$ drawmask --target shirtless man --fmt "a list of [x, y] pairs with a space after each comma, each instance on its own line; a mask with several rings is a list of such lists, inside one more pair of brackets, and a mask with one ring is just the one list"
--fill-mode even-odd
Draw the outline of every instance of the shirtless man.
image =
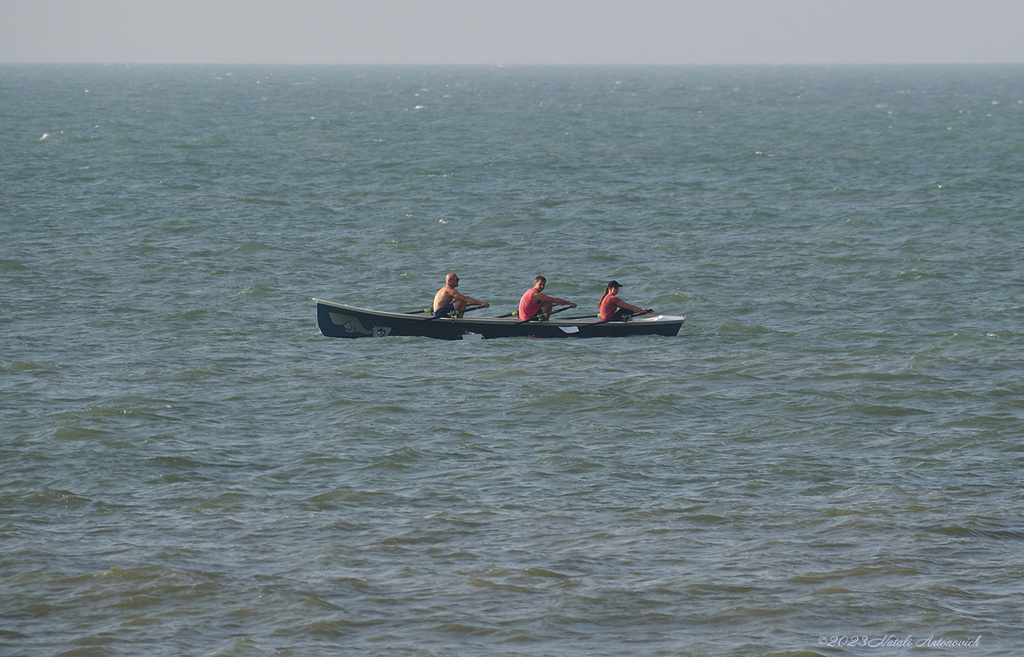
[[485, 307], [489, 307], [489, 303], [480, 301], [460, 293], [455, 289], [459, 283], [458, 275], [449, 272], [446, 277], [444, 286], [435, 295], [432, 306], [432, 311], [435, 318], [447, 315], [451, 313], [456, 313], [458, 318], [462, 318], [468, 304], [475, 304]]
[[546, 278], [542, 276], [537, 276], [533, 287], [526, 291], [520, 299], [518, 317], [520, 321], [527, 321], [539, 316], [540, 320], [545, 321], [554, 305], [567, 305], [575, 309], [578, 304], [547, 295], [542, 292], [546, 285]]

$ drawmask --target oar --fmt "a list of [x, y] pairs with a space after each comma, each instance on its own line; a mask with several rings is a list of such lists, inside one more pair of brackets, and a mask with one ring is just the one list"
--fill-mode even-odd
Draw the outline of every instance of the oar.
[[[560, 326], [563, 332], [570, 334], [578, 333], [579, 329], [577, 326], [565, 327]], [[631, 318], [638, 315], [653, 313], [653, 309], [649, 309], [643, 312], [635, 313], [629, 317]], [[596, 317], [592, 315], [591, 316], [573, 317], [563, 319], [582, 319]], [[597, 324], [613, 321], [610, 319], [597, 322]]]
[[[434, 311], [430, 308], [419, 310], [406, 312], [405, 314], [418, 314], [431, 313]], [[485, 307], [480, 305], [467, 306], [467, 308], [462, 312], [468, 312], [476, 310]]]
[[[416, 319], [393, 328], [392, 330], [409, 326], [418, 322], [425, 323], [432, 321], [439, 318], [447, 318], [447, 315], [441, 315], [439, 316], [432, 316], [425, 319]], [[469, 306], [463, 311], [466, 312], [479, 309], [485, 306], [478, 305], [473, 306]], [[415, 311], [411, 313], [405, 313], [408, 314], [416, 314], [422, 312], [431, 312], [428, 308], [423, 311]]]
[[[563, 307], [555, 310], [548, 314], [549, 318], [552, 315], [562, 312], [571, 308], [572, 307], [567, 305]], [[524, 321], [532, 321], [536, 319], [536, 316], [532, 318]], [[524, 323], [523, 321], [519, 323]]]
[[[536, 321], [536, 317], [532, 317], [532, 318], [514, 323], [503, 326], [483, 336], [485, 338], [491, 337], [496, 334], [511, 327], [517, 327], [529, 322]], [[549, 316], [562, 312], [571, 308], [572, 307], [567, 305], [551, 312]]]
[[[518, 311], [514, 311], [501, 315], [495, 317], [498, 318], [506, 318], [518, 315]], [[570, 308], [570, 306], [565, 306], [565, 307], [555, 310], [550, 313], [552, 315], [556, 313], [561, 312]], [[524, 320], [529, 321], [536, 318], [531, 318], [531, 320]], [[564, 318], [567, 319], [575, 319], [573, 318]]]
[[[654, 309], [647, 309], [641, 312], [636, 312], [629, 316], [629, 319], [639, 315], [651, 314], [654, 313]], [[611, 321], [625, 321], [625, 317], [619, 320], [615, 320], [614, 315], [607, 320], [602, 320], [597, 323], [605, 323]]]

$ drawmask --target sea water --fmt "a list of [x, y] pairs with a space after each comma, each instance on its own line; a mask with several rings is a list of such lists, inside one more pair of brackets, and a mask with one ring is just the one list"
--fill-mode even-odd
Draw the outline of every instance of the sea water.
[[[1024, 66], [657, 68], [4, 66], [0, 74], [0, 653], [13, 656], [228, 655], [1010, 655], [1024, 644], [1024, 382]], [[578, 340], [327, 339], [317, 332], [312, 297], [381, 310], [422, 311], [449, 271], [460, 274], [462, 292], [492, 304], [475, 317], [509, 313], [539, 273], [552, 293], [591, 315], [609, 278], [621, 281], [623, 300], [688, 318], [679, 337]]]

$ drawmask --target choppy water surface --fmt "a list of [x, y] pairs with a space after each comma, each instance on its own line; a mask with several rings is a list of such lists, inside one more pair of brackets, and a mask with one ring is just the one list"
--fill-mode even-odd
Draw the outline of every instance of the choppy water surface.
[[[97, 67], [0, 66], [0, 273], [0, 650], [9, 655], [581, 655], [1013, 654], [1022, 643], [1024, 344], [1020, 228], [1024, 203], [1024, 71], [1021, 67], [604, 69]], [[424, 308], [448, 271], [459, 271], [464, 291], [507, 313], [539, 272], [548, 277], [548, 292], [593, 309], [608, 278], [623, 281], [623, 299], [689, 318], [678, 338], [459, 341], [326, 339], [317, 334], [311, 296], [384, 309]]]

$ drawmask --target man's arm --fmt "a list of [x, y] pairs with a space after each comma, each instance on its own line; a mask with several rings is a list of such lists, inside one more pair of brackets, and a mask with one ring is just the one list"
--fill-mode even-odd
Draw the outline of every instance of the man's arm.
[[471, 297], [464, 295], [453, 289], [453, 299], [461, 300], [468, 304], [474, 304], [479, 305], [485, 307], [489, 307], [489, 303], [481, 301]]
[[[574, 308], [578, 306], [575, 303], [559, 298], [547, 295], [543, 293], [537, 293], [539, 296], [541, 302], [546, 301], [550, 301], [556, 305], [566, 305], [570, 306]], [[535, 299], [536, 302], [536, 296]]]

